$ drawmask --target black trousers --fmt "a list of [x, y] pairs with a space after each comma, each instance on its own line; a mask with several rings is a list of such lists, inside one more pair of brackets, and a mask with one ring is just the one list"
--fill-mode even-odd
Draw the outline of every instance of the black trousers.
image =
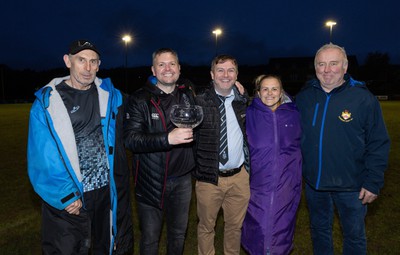
[[64, 255], [75, 254], [88, 254], [90, 250], [92, 254], [109, 254], [110, 246], [110, 200], [109, 189], [108, 185], [99, 189], [84, 193], [84, 202], [85, 208], [81, 208], [79, 215], [71, 215], [66, 211], [57, 209], [44, 202], [42, 205], [42, 248], [43, 254], [60, 254]]

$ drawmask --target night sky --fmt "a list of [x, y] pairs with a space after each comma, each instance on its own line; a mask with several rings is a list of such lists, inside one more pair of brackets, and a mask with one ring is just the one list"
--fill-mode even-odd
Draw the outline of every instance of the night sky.
[[[318, 48], [330, 40], [329, 29], [324, 23], [330, 18], [337, 22], [332, 31], [332, 41], [344, 47], [349, 55], [356, 55], [360, 64], [364, 62], [367, 54], [372, 52], [389, 53], [391, 64], [400, 64], [400, 1], [392, 0], [369, 1], [365, 0], [345, 0], [341, 1], [289, 0], [270, 1], [264, 0], [202, 0], [198, 1], [184, 0], [159, 1], [155, 0], [104, 0], [90, 1], [86, 0], [52, 1], [13, 0], [0, 2], [0, 63], [16, 69], [27, 69], [42, 70], [65, 66], [61, 58], [66, 52], [71, 41], [78, 39], [87, 39], [95, 43], [101, 52], [102, 68], [120, 67], [125, 65], [125, 45], [121, 38], [124, 33], [130, 33], [133, 37], [133, 42], [128, 45], [128, 66], [151, 66], [151, 53], [159, 47], [171, 47], [178, 52], [181, 63], [193, 65], [208, 65], [216, 52], [230, 54], [236, 57], [240, 65], [267, 64], [270, 57], [296, 57], [313, 56]], [[215, 35], [211, 32], [218, 27], [224, 31], [218, 38], [218, 46], [216, 50]]]

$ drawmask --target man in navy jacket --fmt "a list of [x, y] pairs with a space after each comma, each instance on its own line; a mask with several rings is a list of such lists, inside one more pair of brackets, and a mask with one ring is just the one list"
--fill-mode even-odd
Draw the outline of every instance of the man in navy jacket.
[[343, 233], [343, 254], [366, 254], [365, 216], [367, 211], [367, 204], [373, 202], [377, 197], [384, 182], [384, 172], [387, 166], [390, 143], [378, 100], [370, 93], [365, 84], [354, 80], [347, 74], [348, 60], [344, 49], [334, 44], [328, 44], [321, 47], [317, 52], [315, 58], [315, 68], [317, 79], [310, 80], [296, 97], [296, 102], [301, 114], [303, 135], [302, 136], [303, 174], [306, 184], [306, 194], [310, 217], [314, 254], [333, 254], [332, 227], [334, 205], [338, 211]]

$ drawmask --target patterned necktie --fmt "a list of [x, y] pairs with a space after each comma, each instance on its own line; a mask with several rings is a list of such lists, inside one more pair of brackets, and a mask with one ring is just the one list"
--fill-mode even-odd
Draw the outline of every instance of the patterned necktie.
[[228, 159], [228, 148], [226, 119], [226, 114], [225, 107], [224, 103], [226, 98], [222, 96], [218, 95], [219, 99], [220, 97], [221, 102], [219, 106], [220, 116], [220, 140], [219, 155], [219, 159], [221, 164], [224, 165], [227, 163]]

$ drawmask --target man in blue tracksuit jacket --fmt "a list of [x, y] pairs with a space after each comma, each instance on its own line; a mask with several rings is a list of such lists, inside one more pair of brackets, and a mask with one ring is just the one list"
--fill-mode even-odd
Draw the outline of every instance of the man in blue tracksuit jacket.
[[354, 80], [347, 74], [348, 60], [343, 48], [333, 44], [326, 44], [317, 51], [315, 58], [315, 68], [317, 79], [310, 80], [296, 97], [296, 103], [300, 111], [303, 134], [302, 138], [303, 174], [306, 184], [306, 195], [309, 211], [314, 254], [333, 255], [332, 227], [334, 204], [338, 211], [343, 233], [343, 254], [366, 254], [365, 217], [367, 210], [367, 204], [373, 202], [377, 197], [384, 182], [384, 172], [387, 167], [390, 143], [378, 100], [370, 93], [365, 84]]
[[88, 254], [90, 249], [92, 254], [124, 254], [132, 251], [133, 239], [130, 198], [129, 193], [129, 173], [126, 156], [122, 140], [123, 130], [123, 95], [113, 85], [109, 79], [100, 79], [96, 77], [100, 62], [98, 50], [92, 43], [84, 40], [72, 42], [68, 54], [64, 55], [64, 62], [70, 70], [70, 76], [55, 79], [35, 93], [36, 99], [32, 106], [30, 114], [27, 155], [28, 159], [28, 174], [34, 189], [43, 200], [42, 211], [42, 246], [43, 254]]

